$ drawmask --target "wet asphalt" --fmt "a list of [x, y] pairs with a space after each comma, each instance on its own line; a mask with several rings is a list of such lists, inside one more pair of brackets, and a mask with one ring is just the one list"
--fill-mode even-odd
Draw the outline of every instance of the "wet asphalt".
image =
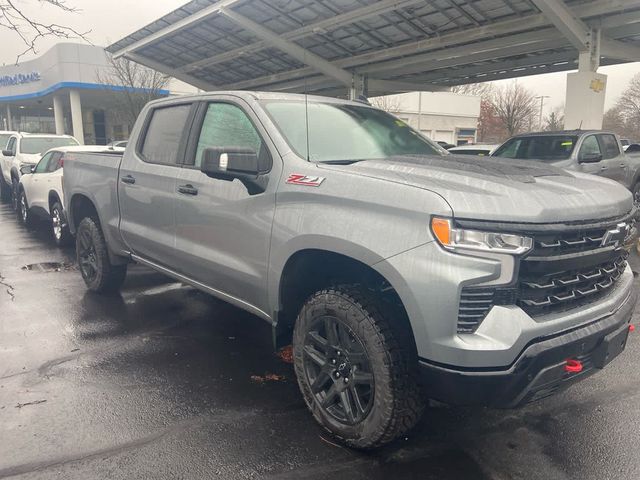
[[88, 293], [74, 264], [72, 249], [56, 249], [45, 223], [29, 230], [17, 224], [7, 204], [0, 204], [0, 478], [55, 479], [198, 479], [202, 478], [333, 479], [640, 479], [640, 338], [632, 334], [626, 351], [603, 371], [559, 395], [516, 411], [431, 406], [418, 427], [405, 438], [376, 452], [360, 453], [339, 446], [314, 423], [298, 392], [292, 367], [276, 356], [271, 347], [269, 326], [258, 318], [141, 267], [132, 266], [122, 293], [114, 296], [99, 296]]

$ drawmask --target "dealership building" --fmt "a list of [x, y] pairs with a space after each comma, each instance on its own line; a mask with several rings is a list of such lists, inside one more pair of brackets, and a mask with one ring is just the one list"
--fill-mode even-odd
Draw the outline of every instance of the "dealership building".
[[[71, 134], [84, 144], [105, 144], [110, 141], [126, 139], [132, 126], [131, 116], [126, 113], [122, 96], [129, 92], [141, 92], [145, 90], [115, 84], [113, 69], [103, 48], [95, 46], [61, 42], [37, 58], [14, 65], [0, 67], [0, 129], [39, 133]], [[169, 95], [169, 90], [160, 90], [158, 95]]]

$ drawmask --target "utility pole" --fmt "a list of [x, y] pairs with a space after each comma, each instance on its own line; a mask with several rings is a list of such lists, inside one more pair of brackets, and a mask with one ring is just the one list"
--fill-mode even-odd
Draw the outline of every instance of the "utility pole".
[[539, 97], [540, 101], [539, 121], [539, 129], [541, 132], [542, 128], [543, 111], [544, 99], [547, 98], [552, 98], [549, 96], [541, 95], [534, 98], [538, 99]]

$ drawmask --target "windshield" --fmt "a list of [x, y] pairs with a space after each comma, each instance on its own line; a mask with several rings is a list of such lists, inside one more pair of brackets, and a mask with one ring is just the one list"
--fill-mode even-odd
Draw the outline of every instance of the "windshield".
[[21, 153], [28, 154], [42, 154], [50, 149], [65, 146], [74, 146], [79, 144], [75, 139], [68, 137], [26, 137], [21, 140]]
[[[404, 155], [447, 155], [441, 148], [397, 118], [385, 112], [370, 107], [341, 104], [309, 102], [306, 106], [304, 101], [267, 101], [262, 104], [293, 150], [300, 156], [314, 162], [351, 161], [370, 159], [379, 159]], [[308, 130], [307, 127], [307, 109], [308, 111]]]
[[0, 149], [5, 149], [6, 146], [11, 134], [0, 134]]
[[521, 159], [544, 160], [551, 161], [568, 159], [571, 155], [575, 147], [578, 136], [554, 135], [543, 135], [545, 136], [515, 137], [509, 140], [495, 151], [491, 156], [498, 157]]

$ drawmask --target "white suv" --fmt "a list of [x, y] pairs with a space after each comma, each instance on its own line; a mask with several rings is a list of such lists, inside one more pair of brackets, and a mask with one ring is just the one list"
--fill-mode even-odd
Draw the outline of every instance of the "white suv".
[[8, 197], [6, 190], [9, 189], [12, 199], [14, 209], [17, 209], [17, 198], [18, 188], [22, 167], [31, 166], [37, 164], [44, 152], [54, 148], [65, 146], [76, 146], [80, 144], [74, 137], [66, 135], [33, 134], [23, 133], [15, 133], [10, 135], [0, 157], [0, 186], [3, 191], [3, 199]]
[[[0, 172], [0, 193], [2, 200], [8, 201], [10, 199], [11, 191], [10, 186], [5, 180], [4, 176]], [[9, 131], [0, 131], [0, 149], [4, 150], [5, 149], [9, 139], [13, 135], [19, 132]], [[2, 159], [3, 155], [0, 153], [0, 171], [2, 168]]]
[[63, 172], [63, 166], [65, 155], [75, 152], [90, 152], [99, 153], [106, 150], [110, 152], [117, 150], [123, 151], [125, 150], [103, 146], [64, 146], [48, 150], [35, 166], [23, 165], [18, 187], [17, 215], [19, 220], [28, 226], [36, 216], [51, 220], [52, 231], [55, 242], [60, 246], [69, 243], [71, 237], [68, 228], [65, 214], [63, 209], [64, 199], [62, 186]]

